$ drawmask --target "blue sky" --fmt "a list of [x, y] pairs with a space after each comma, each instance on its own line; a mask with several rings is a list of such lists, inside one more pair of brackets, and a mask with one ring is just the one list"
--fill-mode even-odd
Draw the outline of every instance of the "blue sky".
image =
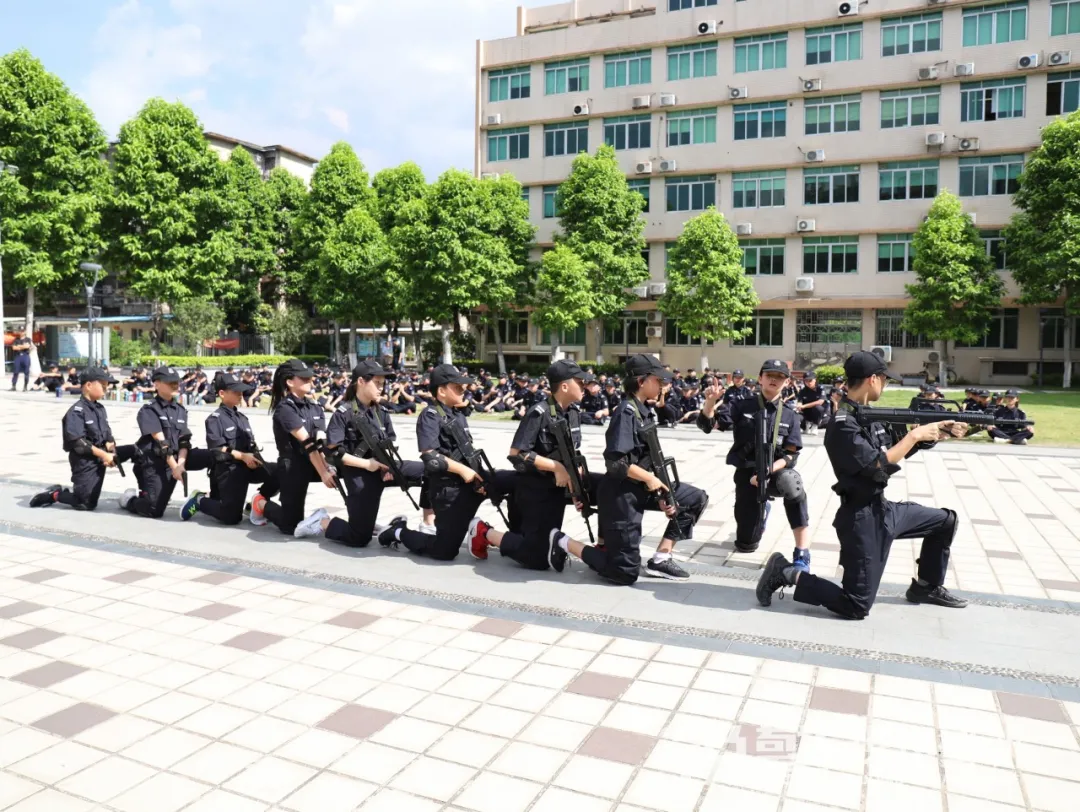
[[[348, 140], [372, 171], [412, 159], [421, 165], [430, 179], [451, 166], [472, 170], [475, 40], [512, 36], [519, 0], [9, 0], [0, 16], [0, 53], [25, 46], [91, 106], [109, 137], [152, 96], [183, 100], [195, 109], [205, 129], [264, 144], [280, 143], [320, 158], [336, 140]], [[548, 0], [525, 0], [524, 5], [543, 5]]]

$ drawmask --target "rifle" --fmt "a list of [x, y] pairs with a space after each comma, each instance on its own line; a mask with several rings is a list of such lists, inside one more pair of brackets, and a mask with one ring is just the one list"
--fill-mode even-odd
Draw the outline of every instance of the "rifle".
[[[376, 461], [382, 464], [391, 472], [394, 482], [407, 496], [416, 510], [419, 506], [409, 491], [410, 485], [402, 469], [402, 460], [396, 447], [390, 439], [381, 431], [377, 433], [369, 421], [364, 418], [354, 406], [352, 425], [360, 436], [361, 441]], [[339, 489], [341, 489], [340, 481], [336, 479]]]
[[188, 482], [188, 474], [186, 470], [182, 473], [182, 480], [183, 494], [186, 499], [189, 493]]
[[549, 401], [549, 409], [559, 458], [567, 472], [570, 480], [570, 494], [574, 501], [581, 505], [581, 514], [585, 522], [591, 543], [595, 546], [595, 538], [589, 520], [593, 512], [582, 474], [587, 477], [588, 473], [587, 460], [574, 445], [571, 429], [566, 419], [558, 416], [553, 399]]
[[759, 504], [759, 522], [755, 537], [759, 540], [764, 532], [768, 514], [768, 481], [772, 471], [779, 432], [782, 404], [778, 402], [776, 418], [774, 421], [772, 437], [769, 436], [767, 408], [763, 397], [758, 394], [759, 410], [754, 414], [755, 460], [754, 466], [757, 478], [757, 493]]
[[[443, 421], [447, 427], [454, 445], [463, 456], [465, 464], [480, 476], [486, 493], [504, 523], [508, 526], [509, 522], [501, 507], [501, 503], [506, 496], [496, 487], [494, 470], [485, 452], [481, 449], [476, 449], [462, 427], [454, 419], [449, 419]], [[440, 403], [436, 409], [445, 420], [448, 416]]]
[[[1034, 421], [1026, 419], [999, 418], [990, 413], [970, 412], [960, 411], [958, 402], [932, 399], [935, 404], [952, 404], [957, 408], [931, 411], [903, 409], [875, 408], [856, 404], [853, 412], [860, 425], [867, 426], [877, 423], [898, 427], [905, 427], [911, 425], [923, 425], [947, 421], [953, 421], [979, 427], [1022, 428], [1035, 425]], [[899, 433], [900, 438], [907, 431]]]
[[[677, 519], [678, 514], [682, 509], [677, 500], [675, 492], [680, 482], [676, 464], [673, 457], [664, 457], [659, 443], [657, 423], [645, 424], [636, 402], [633, 405], [635, 413], [642, 422], [642, 438], [645, 442], [648, 452], [653, 473], [661, 482], [667, 490], [666, 494], [654, 493], [658, 500], [665, 502], [674, 508], [675, 514], [673, 518]], [[676, 531], [681, 538], [681, 531], [676, 520]]]

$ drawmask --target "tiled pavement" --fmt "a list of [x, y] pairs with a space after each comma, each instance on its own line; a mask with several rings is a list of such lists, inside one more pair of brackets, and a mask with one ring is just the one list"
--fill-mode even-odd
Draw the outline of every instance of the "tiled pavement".
[[1074, 812], [1080, 790], [1080, 704], [1043, 697], [670, 645], [636, 636], [569, 631], [552, 618], [526, 622], [369, 597], [318, 583], [208, 569], [162, 557], [0, 534], [0, 810], [23, 812], [135, 812], [287, 810], [407, 812], [444, 809], [490, 812], [693, 811], [936, 810], [987, 812], [1022, 809]]

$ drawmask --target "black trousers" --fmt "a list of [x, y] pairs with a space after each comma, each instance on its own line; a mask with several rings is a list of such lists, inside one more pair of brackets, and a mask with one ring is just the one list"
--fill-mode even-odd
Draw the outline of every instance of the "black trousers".
[[268, 499], [273, 498], [279, 491], [276, 465], [271, 462], [252, 470], [238, 461], [215, 464], [210, 473], [211, 487], [211, 496], [202, 498], [199, 502], [199, 510], [224, 524], [235, 525], [241, 523], [249, 484], [262, 484], [258, 492]]
[[[437, 560], [452, 560], [457, 556], [471, 521], [479, 507], [487, 498], [457, 476], [450, 475], [429, 478], [426, 485], [428, 498], [435, 515], [436, 534], [432, 535], [408, 529], [401, 530], [400, 540], [405, 547], [414, 553], [428, 556]], [[495, 485], [504, 493], [512, 494], [514, 485], [514, 471], [496, 471]]]
[[837, 532], [841, 546], [840, 563], [844, 571], [841, 585], [808, 573], [800, 574], [794, 595], [795, 601], [822, 606], [843, 617], [862, 620], [868, 615], [875, 599], [894, 539], [923, 538], [918, 563], [918, 577], [933, 586], [942, 585], [947, 570], [951, 546], [956, 529], [955, 514], [948, 510], [931, 508], [910, 502], [892, 502], [879, 497], [868, 504], [858, 505], [842, 504], [836, 515], [833, 525]]
[[[734, 473], [735, 493], [734, 515], [736, 522], [736, 545], [743, 547], [752, 546], [760, 542], [760, 504], [758, 500], [757, 487], [749, 483], [756, 472], [753, 468], [737, 468]], [[784, 506], [789, 525], [793, 529], [808, 526], [809, 520], [807, 502], [805, 498], [792, 502], [784, 500]], [[770, 476], [768, 491], [770, 497], [776, 498], [780, 496], [774, 487]]]
[[658, 421], [663, 424], [674, 424], [678, 423], [681, 413], [678, 408], [669, 404], [656, 408]]
[[[550, 534], [553, 529], [561, 528], [567, 507], [570, 503], [568, 490], [554, 486], [554, 477], [546, 475], [515, 474], [516, 485], [508, 516], [510, 526], [500, 542], [500, 554], [529, 569], [546, 570], [550, 566], [548, 557]], [[597, 488], [602, 475], [590, 473], [590, 481], [586, 483], [590, 504], [595, 504]]]
[[824, 415], [824, 410], [823, 406], [819, 406], [805, 409], [800, 413], [803, 423], [803, 428], [810, 426], [818, 427]]
[[580, 413], [580, 420], [582, 425], [604, 425], [606, 418], [598, 418], [593, 414]]
[[31, 365], [29, 353], [14, 356], [13, 367], [12, 390], [16, 389], [17, 383], [21, 373], [23, 376], [23, 388], [25, 392], [28, 385]]
[[1005, 439], [1014, 442], [1021, 439], [1028, 440], [1033, 437], [1033, 433], [1030, 429], [1024, 428], [1011, 428], [1007, 429], [992, 426], [987, 429], [988, 434], [993, 438], [1000, 439]]
[[[629, 585], [635, 583], [640, 573], [640, 545], [642, 533], [642, 522], [645, 510], [660, 510], [659, 506], [640, 482], [627, 478], [616, 480], [608, 476], [602, 476], [598, 489], [599, 536], [605, 541], [602, 547], [585, 546], [582, 557], [585, 563], [604, 578], [621, 585]], [[669, 521], [664, 534], [665, 538], [690, 540], [694, 526], [708, 503], [708, 496], [704, 491], [685, 482], [675, 488], [675, 497], [681, 509], [678, 515]]]
[[291, 456], [281, 456], [277, 464], [277, 476], [280, 496], [278, 502], [267, 500], [264, 509], [264, 516], [283, 533], [291, 535], [305, 515], [305, 506], [308, 484], [315, 482], [321, 483], [321, 479], [309, 459]]
[[[78, 510], [94, 510], [98, 504], [107, 469], [103, 462], [94, 457], [84, 457], [69, 453], [69, 463], [71, 470], [72, 489], [64, 488], [58, 495], [56, 501], [70, 506]], [[127, 463], [139, 453], [134, 445], [116, 446], [116, 459], [121, 463]]]
[[403, 402], [394, 404], [392, 403], [386, 404], [385, 407], [392, 413], [413, 413], [416, 409], [416, 403], [412, 402]]
[[142, 464], [135, 465], [135, 474], [139, 487], [139, 493], [126, 505], [129, 511], [138, 515], [150, 518], [159, 518], [163, 515], [177, 484], [165, 459], [151, 455], [146, 455]]
[[[377, 519], [383, 493], [387, 487], [397, 487], [394, 482], [385, 482], [382, 473], [371, 472], [357, 468], [346, 468], [342, 480], [348, 495], [347, 503], [348, 521], [335, 517], [331, 519], [325, 533], [327, 538], [350, 547], [363, 547], [369, 544]], [[410, 484], [420, 485], [424, 474], [423, 462], [415, 461], [403, 461], [402, 470]]]

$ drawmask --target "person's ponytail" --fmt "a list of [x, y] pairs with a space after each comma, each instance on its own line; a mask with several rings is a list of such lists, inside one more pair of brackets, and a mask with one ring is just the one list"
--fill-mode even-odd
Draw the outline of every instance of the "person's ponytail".
[[286, 365], [282, 364], [275, 370], [272, 381], [271, 390], [271, 396], [269, 412], [273, 413], [282, 400], [287, 396], [287, 374]]

